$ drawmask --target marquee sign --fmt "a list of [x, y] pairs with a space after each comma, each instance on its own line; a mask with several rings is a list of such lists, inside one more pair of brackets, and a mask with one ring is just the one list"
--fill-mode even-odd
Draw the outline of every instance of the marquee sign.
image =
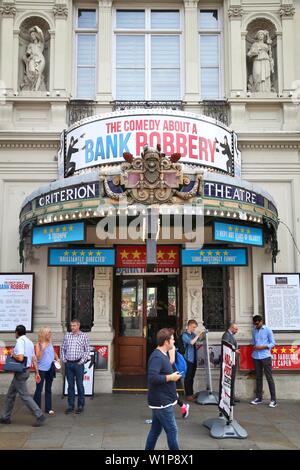
[[237, 146], [236, 134], [224, 125], [208, 117], [179, 111], [151, 110], [136, 110], [129, 113], [128, 111], [116, 112], [110, 114], [88, 118], [78, 123], [66, 131], [65, 144], [65, 176], [70, 175], [75, 171], [99, 165], [123, 162], [123, 152], [131, 153], [135, 157], [140, 155], [145, 144], [155, 148], [159, 144], [164, 154], [170, 156], [175, 153], [180, 153], [182, 162], [220, 170], [231, 175], [240, 176], [241, 156]]
[[237, 243], [249, 245], [259, 246], [263, 246], [264, 241], [263, 236], [263, 229], [254, 227], [232, 224], [228, 223], [214, 222], [214, 239], [217, 241], [227, 241], [233, 243]]
[[84, 265], [89, 266], [113, 266], [115, 263], [115, 250], [113, 249], [91, 248], [84, 245], [80, 247], [58, 248], [49, 248], [48, 253], [48, 266], [82, 266]]
[[[116, 268], [131, 268], [146, 270], [146, 245], [125, 245], [123, 246], [118, 246], [116, 254]], [[158, 245], [156, 257], [157, 261], [157, 269], [160, 273], [164, 269], [173, 270], [179, 268], [179, 247], [175, 245]]]
[[216, 246], [214, 247], [203, 247], [202, 249], [194, 250], [184, 249], [181, 251], [182, 261], [182, 266], [247, 266], [248, 262], [247, 257], [247, 248], [221, 248]]
[[85, 226], [84, 222], [78, 222], [74, 223], [70, 223], [39, 227], [33, 228], [32, 235], [32, 245], [40, 245], [56, 243], [64, 243], [74, 241], [84, 241], [85, 237]]

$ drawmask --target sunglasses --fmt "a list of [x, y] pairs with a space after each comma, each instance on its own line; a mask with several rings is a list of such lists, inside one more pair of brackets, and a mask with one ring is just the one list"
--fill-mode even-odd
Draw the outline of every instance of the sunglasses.
[[255, 322], [254, 325], [258, 325], [262, 322], [258, 321], [260, 322]]

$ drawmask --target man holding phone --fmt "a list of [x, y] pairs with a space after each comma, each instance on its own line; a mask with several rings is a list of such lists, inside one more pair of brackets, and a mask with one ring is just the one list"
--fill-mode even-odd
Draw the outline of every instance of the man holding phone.
[[179, 450], [178, 439], [177, 435], [178, 433], [173, 406], [177, 404], [176, 382], [182, 377], [178, 371], [174, 372], [167, 352], [174, 348], [174, 330], [167, 328], [163, 328], [157, 332], [157, 347], [152, 353], [148, 362], [148, 402], [149, 406], [152, 410], [152, 423], [150, 431], [147, 438], [145, 450], [154, 450], [158, 438], [163, 428], [166, 432], [168, 444], [170, 450]]

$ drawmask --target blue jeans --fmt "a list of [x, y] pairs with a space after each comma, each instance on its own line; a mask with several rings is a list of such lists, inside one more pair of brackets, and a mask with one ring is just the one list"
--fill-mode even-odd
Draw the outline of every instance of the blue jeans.
[[179, 450], [178, 439], [177, 434], [178, 436], [177, 424], [176, 424], [173, 406], [168, 406], [170, 407], [159, 409], [152, 409], [152, 425], [149, 433], [147, 439], [146, 443], [145, 450], [153, 450], [155, 447], [158, 438], [161, 433], [162, 429], [164, 429], [167, 436], [168, 446], [170, 450]]
[[41, 409], [41, 396], [43, 388], [44, 383], [45, 381], [45, 412], [48, 413], [51, 409], [52, 411], [52, 394], [51, 387], [52, 389], [53, 376], [51, 372], [52, 371], [43, 371], [39, 370], [39, 372], [41, 379], [40, 383], [37, 383], [35, 393], [33, 399]]
[[84, 390], [83, 382], [84, 372], [84, 365], [82, 364], [67, 362], [65, 367], [68, 384], [68, 407], [73, 409], [75, 402], [75, 379], [78, 393], [78, 408], [84, 408], [85, 403]]

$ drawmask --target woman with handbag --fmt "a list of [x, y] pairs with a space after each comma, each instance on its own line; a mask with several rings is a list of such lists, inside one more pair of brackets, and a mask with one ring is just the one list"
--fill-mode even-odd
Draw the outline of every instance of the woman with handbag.
[[52, 334], [50, 328], [45, 327], [41, 329], [38, 334], [38, 342], [35, 347], [35, 352], [37, 359], [39, 372], [41, 380], [40, 382], [36, 384], [36, 388], [34, 396], [34, 400], [41, 408], [41, 396], [43, 387], [45, 381], [45, 412], [50, 415], [54, 415], [54, 411], [52, 409], [52, 391], [51, 391], [53, 379], [55, 376], [55, 369], [54, 360], [57, 361], [58, 360], [58, 356], [54, 350], [51, 340]]

